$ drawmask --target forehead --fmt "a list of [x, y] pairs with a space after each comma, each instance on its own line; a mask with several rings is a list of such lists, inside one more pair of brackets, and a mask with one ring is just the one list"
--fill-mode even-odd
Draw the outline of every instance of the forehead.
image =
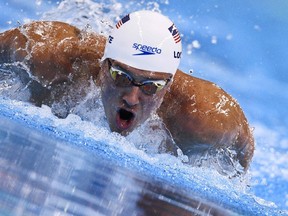
[[126, 71], [130, 73], [135, 76], [148, 78], [151, 79], [158, 79], [162, 80], [171, 79], [173, 75], [169, 73], [159, 72], [152, 71], [148, 71], [136, 68], [130, 66], [115, 60], [110, 59], [111, 64], [115, 67], [117, 67]]

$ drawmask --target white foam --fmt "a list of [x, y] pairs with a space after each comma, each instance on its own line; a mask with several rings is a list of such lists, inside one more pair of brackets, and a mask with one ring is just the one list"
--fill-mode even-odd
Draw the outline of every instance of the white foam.
[[260, 123], [255, 123], [255, 127], [254, 134], [257, 141], [256, 148], [253, 160], [256, 165], [257, 162], [257, 168], [253, 169], [252, 170], [254, 176], [261, 176], [265, 175], [270, 176], [270, 178], [280, 177], [284, 179], [288, 180], [288, 167], [287, 160], [288, 156], [287, 147], [288, 140], [279, 133], [281, 131], [275, 131]]
[[[33, 122], [37, 124], [45, 124], [60, 130], [58, 131], [68, 131], [73, 134], [77, 134], [81, 136], [105, 143], [119, 149], [119, 151], [145, 161], [164, 170], [169, 170], [173, 173], [181, 173], [181, 175], [185, 176], [187, 183], [190, 179], [199, 183], [199, 185], [206, 185], [207, 189], [213, 186], [214, 187], [229, 192], [233, 187], [233, 196], [238, 196], [238, 193], [244, 193], [247, 189], [246, 185], [249, 180], [248, 178], [241, 179], [235, 178], [231, 180], [227, 177], [220, 174], [213, 168], [206, 168], [192, 167], [183, 163], [183, 155], [176, 157], [169, 154], [157, 154], [157, 147], [165, 135], [162, 130], [152, 130], [149, 126], [149, 121], [125, 138], [117, 133], [111, 132], [109, 128], [102, 122], [92, 123], [91, 121], [83, 120], [77, 115], [71, 114], [65, 119], [59, 119], [52, 114], [50, 108], [46, 106], [36, 107], [27, 103], [13, 100], [7, 100], [1, 99], [1, 104], [5, 104], [9, 106], [14, 110], [20, 110], [19, 115], [23, 115], [28, 119], [33, 119]], [[154, 118], [149, 120], [155, 123]], [[106, 121], [104, 118], [100, 121]], [[142, 138], [144, 134], [146, 138]]]

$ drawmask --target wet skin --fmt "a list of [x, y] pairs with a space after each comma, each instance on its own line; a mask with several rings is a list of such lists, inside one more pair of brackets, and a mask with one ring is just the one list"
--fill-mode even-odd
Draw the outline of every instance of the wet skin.
[[[55, 101], [62, 101], [64, 105], [69, 105], [63, 115], [57, 115], [63, 117], [67, 116], [75, 104], [85, 96], [85, 92], [79, 94], [82, 88], [88, 87], [91, 76], [102, 89], [102, 97], [107, 119], [112, 130], [126, 135], [143, 122], [158, 108], [157, 113], [162, 119], [177, 145], [181, 148], [184, 154], [194, 154], [211, 149], [228, 149], [235, 150], [237, 154], [234, 160], [238, 160], [245, 170], [248, 168], [254, 152], [254, 139], [247, 120], [239, 104], [226, 92], [213, 83], [187, 74], [178, 69], [170, 83], [165, 88], [153, 95], [145, 95], [138, 86], [126, 87], [116, 87], [112, 80], [107, 62], [101, 65], [100, 60], [104, 52], [106, 37], [93, 33], [84, 32], [66, 23], [38, 21], [5, 32], [0, 34], [0, 65], [18, 62], [28, 68], [30, 75], [25, 77], [27, 87], [31, 92], [30, 102], [38, 106], [45, 104], [49, 106]], [[139, 70], [117, 62], [113, 62], [115, 67], [120, 67], [130, 73], [133, 78], [138, 82], [148, 79], [167, 79], [169, 74]], [[80, 96], [76, 96], [71, 103], [66, 103], [65, 96], [74, 96], [76, 92]], [[41, 36], [37, 33], [41, 30]], [[31, 86], [29, 79], [33, 81]]]
[[118, 68], [128, 73], [138, 82], [150, 80], [170, 80], [172, 76], [171, 74], [167, 73], [154, 72], [141, 70], [134, 68], [114, 60], [109, 60], [105, 60], [102, 65], [100, 74], [102, 99], [105, 111], [111, 130], [119, 133], [123, 135], [126, 135], [150, 117], [151, 113], [155, 112], [162, 102], [163, 98], [171, 83], [168, 82], [164, 88], [151, 95], [146, 94], [137, 86], [122, 87], [116, 86], [114, 81], [109, 73], [110, 67], [109, 61], [110, 61], [113, 67]]

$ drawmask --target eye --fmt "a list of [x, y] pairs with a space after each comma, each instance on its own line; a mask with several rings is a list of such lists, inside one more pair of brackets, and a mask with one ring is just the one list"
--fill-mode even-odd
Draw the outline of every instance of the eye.
[[112, 79], [116, 82], [114, 83], [118, 86], [120, 86], [124, 87], [129, 86], [131, 85], [131, 81], [132, 79], [129, 75], [122, 71], [113, 67], [110, 68], [110, 72]]
[[163, 89], [167, 82], [163, 80], [158, 80], [160, 81], [146, 81], [141, 87], [145, 94], [150, 95], [154, 94], [162, 89]]
[[157, 87], [157, 91], [158, 91], [164, 88], [164, 87], [167, 83], [167, 82], [163, 80], [158, 80], [160, 81], [153, 81], [153, 84]]
[[118, 76], [118, 71], [114, 70], [111, 68], [110, 71], [111, 76], [113, 80], [116, 80], [117, 74]]

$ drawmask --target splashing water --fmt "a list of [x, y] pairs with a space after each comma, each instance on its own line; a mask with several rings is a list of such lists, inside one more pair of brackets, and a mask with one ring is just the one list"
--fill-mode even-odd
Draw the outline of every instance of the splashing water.
[[[221, 175], [212, 168], [206, 168], [192, 167], [185, 165], [186, 157], [178, 151], [178, 158], [168, 154], [156, 154], [157, 150], [166, 134], [163, 130], [151, 130], [150, 124], [157, 124], [160, 129], [163, 125], [155, 115], [127, 137], [123, 137], [116, 133], [111, 133], [105, 117], [100, 97], [99, 90], [92, 82], [88, 90], [89, 94], [83, 100], [72, 112], [66, 119], [58, 119], [51, 113], [51, 109], [46, 106], [38, 108], [21, 101], [26, 101], [29, 97], [29, 93], [16, 76], [13, 70], [2, 68], [0, 80], [1, 104], [2, 110], [9, 109], [14, 109], [13, 113], [26, 118], [28, 117], [34, 124], [45, 125], [56, 129], [56, 135], [61, 137], [64, 133], [72, 134], [87, 139], [91, 139], [117, 148], [118, 152], [130, 155], [168, 172], [172, 179], [177, 179], [176, 175], [183, 177], [183, 182], [179, 181], [174, 183], [180, 185], [184, 182], [194, 182], [195, 191], [202, 191], [207, 197], [209, 193], [213, 194], [218, 191], [222, 191], [222, 194], [231, 196], [235, 200], [240, 199], [244, 196], [252, 197], [255, 201], [261, 205], [273, 208], [277, 208], [277, 204], [271, 201], [256, 196], [250, 191], [249, 187], [255, 188], [261, 186], [265, 187], [268, 183], [269, 179], [279, 177], [287, 179], [287, 167], [286, 162], [287, 154], [275, 149], [268, 144], [264, 147], [259, 147], [255, 154], [256, 158], [253, 163], [255, 167], [244, 179], [230, 179]], [[80, 1], [63, 1], [59, 3], [58, 7], [46, 12], [40, 19], [45, 20], [57, 20], [67, 22], [87, 31], [95, 31], [107, 36], [118, 18], [132, 9], [149, 9], [160, 11], [162, 6], [170, 3], [166, 1], [148, 2], [135, 3], [130, 1], [126, 4], [122, 4], [117, 1], [98, 1], [84, 0]], [[272, 136], [268, 129], [262, 125], [256, 125], [256, 137], [263, 137], [267, 133]], [[280, 137], [275, 137], [275, 143], [281, 143], [285, 151], [287, 142]], [[271, 165], [272, 160], [278, 161], [272, 169], [268, 169]], [[271, 155], [271, 150], [274, 157], [267, 160], [265, 155]], [[200, 51], [203, 46], [201, 42], [201, 46], [196, 46]], [[222, 42], [217, 36], [217, 44]], [[221, 197], [215, 195], [214, 199], [221, 199]], [[94, 144], [84, 143], [83, 145], [89, 146]], [[65, 135], [64, 140], [65, 138], [72, 139]], [[253, 203], [249, 202], [247, 203], [253, 206]], [[57, 129], [59, 129], [59, 134], [57, 134]], [[273, 190], [268, 193], [272, 194]], [[254, 180], [256, 176], [258, 180]]]

